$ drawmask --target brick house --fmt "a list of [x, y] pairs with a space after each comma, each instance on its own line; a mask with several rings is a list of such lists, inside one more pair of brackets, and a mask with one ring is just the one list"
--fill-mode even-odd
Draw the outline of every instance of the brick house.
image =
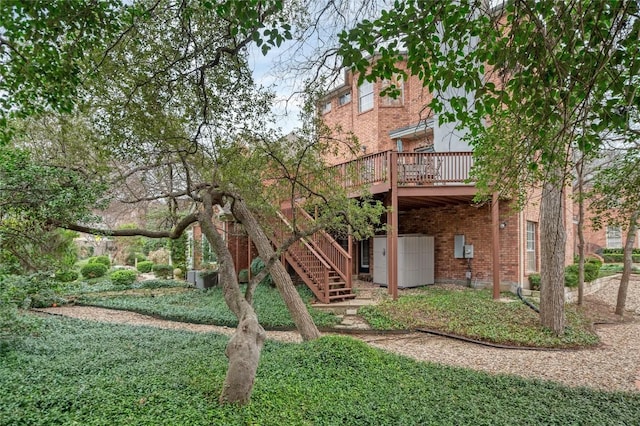
[[[450, 126], [439, 126], [436, 117], [425, 115], [423, 107], [431, 98], [417, 77], [392, 82], [380, 81], [359, 85], [351, 73], [346, 73], [344, 83], [324, 96], [319, 105], [319, 112], [326, 125], [339, 131], [331, 136], [335, 138], [356, 136], [362, 149], [357, 155], [347, 150], [326, 160], [344, 174], [344, 185], [366, 185], [375, 198], [391, 208], [386, 218], [389, 232], [367, 240], [337, 242], [324, 232], [291, 247], [284, 255], [284, 261], [314, 293], [319, 300], [326, 303], [356, 296], [351, 291], [351, 276], [358, 275], [388, 287], [391, 294], [396, 297], [399, 288], [436, 283], [454, 283], [479, 287], [493, 287], [494, 291], [514, 290], [519, 285], [529, 288], [528, 276], [539, 271], [539, 189], [529, 189], [525, 208], [514, 213], [508, 200], [500, 200], [479, 204], [472, 201], [477, 192], [475, 185], [467, 182], [473, 161], [472, 150]], [[223, 225], [238, 270], [245, 269], [256, 254], [239, 226], [224, 221]], [[567, 238], [565, 265], [572, 263], [575, 244], [573, 203], [566, 201], [564, 216]], [[393, 98], [379, 96], [380, 92], [391, 83], [400, 89], [400, 96]], [[198, 247], [201, 237], [196, 226], [193, 231], [190, 247]], [[199, 269], [198, 254], [195, 250], [191, 267]], [[283, 207], [284, 216], [294, 207]]]
[[[386, 219], [390, 229], [386, 239], [385, 256], [373, 253], [385, 242], [374, 239], [354, 243], [353, 273], [370, 275], [374, 281], [385, 281], [393, 294], [402, 283], [397, 280], [406, 264], [398, 250], [398, 243], [403, 237], [417, 234], [433, 237], [433, 248], [429, 255], [435, 283], [455, 283], [495, 287], [503, 290], [514, 289], [518, 284], [528, 288], [528, 275], [539, 271], [539, 190], [529, 190], [527, 206], [519, 212], [512, 211], [508, 201], [490, 202], [481, 205], [473, 202], [476, 191], [474, 184], [466, 183], [472, 163], [472, 150], [450, 126], [439, 126], [437, 118], [424, 112], [424, 107], [431, 97], [417, 77], [411, 76], [406, 80], [366, 82], [358, 86], [357, 78], [347, 71], [343, 84], [330, 92], [320, 101], [319, 112], [330, 129], [340, 129], [335, 137], [355, 135], [363, 149], [356, 155], [346, 152], [327, 160], [336, 167], [359, 170], [362, 183], [369, 185], [373, 196], [392, 208]], [[566, 264], [571, 264], [574, 250], [573, 202], [566, 202], [564, 218], [567, 232]], [[400, 90], [400, 95], [396, 99], [379, 95], [391, 83]], [[386, 263], [386, 279], [375, 273], [376, 261]]]
[[[585, 216], [583, 233], [585, 240], [585, 253], [601, 254], [603, 248], [613, 248], [617, 249], [624, 248], [627, 236], [627, 232], [623, 230], [620, 226], [614, 225], [610, 225], [605, 223], [599, 228], [594, 227], [594, 220], [598, 218], [594, 212], [589, 209], [589, 204], [587, 200], [585, 207]], [[640, 242], [638, 232], [635, 237], [633, 248], [640, 248]], [[579, 253], [577, 246], [578, 242], [576, 235], [575, 248], [575, 253]], [[576, 215], [575, 223], [577, 219], [578, 205], [573, 207]]]

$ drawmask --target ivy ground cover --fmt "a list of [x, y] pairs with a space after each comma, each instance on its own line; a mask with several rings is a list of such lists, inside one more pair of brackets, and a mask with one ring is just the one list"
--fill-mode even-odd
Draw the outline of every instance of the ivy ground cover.
[[217, 400], [226, 369], [224, 350], [228, 338], [217, 335], [98, 323], [62, 318], [45, 318], [38, 334], [3, 342], [0, 348], [0, 425], [40, 425], [71, 424], [94, 425], [122, 424], [177, 425], [453, 425], [483, 425], [564, 424], [607, 425], [636, 424], [640, 414], [640, 395], [636, 393], [612, 393], [564, 387], [553, 383], [500, 376], [416, 362], [400, 356], [388, 354], [346, 337], [328, 337], [302, 344], [266, 343], [257, 376], [252, 401], [247, 407], [219, 406]]

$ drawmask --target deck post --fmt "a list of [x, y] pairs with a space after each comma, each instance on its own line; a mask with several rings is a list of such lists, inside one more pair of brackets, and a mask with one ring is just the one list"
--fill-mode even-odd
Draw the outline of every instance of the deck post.
[[397, 170], [398, 156], [396, 151], [389, 152], [390, 188], [390, 198], [389, 202], [391, 210], [387, 215], [387, 223], [388, 227], [387, 236], [387, 262], [388, 284], [388, 291], [394, 301], [398, 299], [398, 282], [397, 280], [398, 274], [398, 191]]
[[499, 214], [499, 200], [498, 193], [494, 191], [492, 198], [491, 210], [492, 218], [492, 228], [493, 262], [493, 299], [496, 300], [500, 298], [500, 238], [499, 231], [500, 233]]
[[351, 233], [351, 229], [349, 226], [349, 232], [347, 237], [348, 257], [348, 264], [346, 268], [347, 272], [347, 288], [352, 288], [352, 284], [353, 266], [353, 254], [352, 245], [353, 241]]

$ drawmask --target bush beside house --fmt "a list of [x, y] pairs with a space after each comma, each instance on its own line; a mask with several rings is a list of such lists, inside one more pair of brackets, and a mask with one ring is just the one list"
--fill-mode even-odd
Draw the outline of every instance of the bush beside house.
[[[587, 283], [594, 281], [598, 278], [602, 262], [596, 258], [591, 257], [585, 259], [585, 263], [584, 270], [585, 274], [584, 279]], [[578, 286], [579, 278], [578, 280], [579, 265], [575, 263], [566, 267], [564, 275], [565, 286], [571, 288]], [[528, 277], [531, 290], [540, 290], [541, 282], [540, 274], [532, 274]]]

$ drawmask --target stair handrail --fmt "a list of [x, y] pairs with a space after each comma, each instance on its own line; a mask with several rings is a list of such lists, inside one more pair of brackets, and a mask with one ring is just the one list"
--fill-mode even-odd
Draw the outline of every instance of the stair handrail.
[[[341, 247], [330, 234], [323, 230], [319, 230], [308, 238], [308, 239], [319, 254], [325, 259], [344, 281], [348, 289], [352, 287], [351, 265], [352, 257], [343, 247]], [[301, 213], [303, 217], [311, 221], [315, 220], [312, 216], [301, 207], [297, 201], [294, 207]], [[328, 251], [322, 242], [318, 241], [317, 238], [323, 238], [326, 242], [326, 246], [337, 253], [337, 256], [333, 256]], [[340, 262], [338, 257], [342, 258], [344, 262]]]
[[[313, 257], [320, 265], [322, 269], [321, 274], [323, 276], [318, 276], [310, 270], [305, 271], [305, 273], [316, 286], [318, 291], [322, 291], [324, 298], [323, 302], [328, 304], [329, 298], [329, 272], [332, 268], [325, 260], [304, 238], [300, 238], [299, 242], [310, 252]], [[297, 256], [302, 247], [295, 243], [286, 248], [283, 255], [291, 257], [296, 260], [297, 263], [301, 263]], [[293, 230], [293, 227], [281, 212], [277, 212], [277, 214], [280, 219], [289, 229]], [[282, 244], [282, 241], [277, 242]]]
[[[315, 255], [317, 256], [319, 260], [323, 263], [323, 265], [330, 269], [331, 269], [331, 267], [324, 258], [324, 257], [319, 254], [309, 243], [305, 237], [301, 237], [298, 241], [302, 241], [307, 248]], [[285, 224], [292, 230], [293, 230], [293, 226], [289, 223], [285, 216], [280, 212], [277, 212], [278, 215]], [[296, 244], [292, 244], [289, 248], [293, 247]]]

